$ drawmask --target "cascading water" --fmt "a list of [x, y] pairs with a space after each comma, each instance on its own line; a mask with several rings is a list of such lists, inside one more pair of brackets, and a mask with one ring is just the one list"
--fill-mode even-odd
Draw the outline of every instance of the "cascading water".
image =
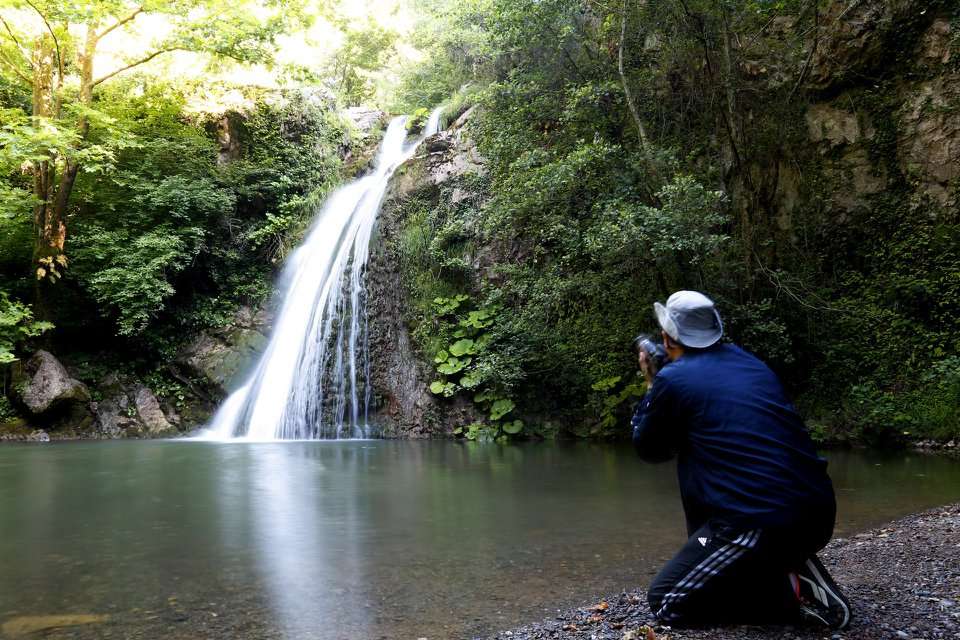
[[220, 439], [243, 438], [254, 440], [352, 438], [370, 436], [367, 420], [370, 395], [366, 311], [365, 273], [371, 235], [389, 180], [399, 165], [411, 157], [424, 139], [438, 130], [440, 109], [434, 110], [418, 139], [407, 143], [406, 117], [393, 118], [386, 131], [372, 173], [341, 187], [326, 200], [303, 244], [290, 256], [279, 280], [277, 294], [282, 301], [268, 345], [245, 384], [228, 397], [214, 417], [207, 436]]

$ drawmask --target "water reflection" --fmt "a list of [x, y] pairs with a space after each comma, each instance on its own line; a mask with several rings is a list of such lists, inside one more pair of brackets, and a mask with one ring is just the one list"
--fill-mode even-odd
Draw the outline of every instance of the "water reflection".
[[[472, 637], [548, 615], [559, 606], [578, 603], [597, 594], [642, 585], [683, 539], [683, 520], [672, 467], [641, 465], [629, 448], [593, 445], [471, 446], [452, 442], [376, 442], [235, 443], [122, 443], [0, 448], [0, 623], [17, 615], [110, 613], [115, 637], [212, 637], [313, 639], [423, 637]], [[912, 511], [960, 499], [960, 464], [932, 456], [837, 452], [829, 455], [839, 498], [839, 532], [844, 536]], [[50, 633], [49, 637], [105, 638], [100, 629]]]

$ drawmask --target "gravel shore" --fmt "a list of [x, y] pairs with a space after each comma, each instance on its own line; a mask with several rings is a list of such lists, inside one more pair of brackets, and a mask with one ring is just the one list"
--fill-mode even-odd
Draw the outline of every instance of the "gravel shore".
[[497, 634], [495, 640], [646, 640], [653, 635], [660, 640], [716, 640], [720, 639], [743, 640], [779, 638], [798, 640], [826, 638], [919, 640], [960, 639], [960, 504], [935, 509], [901, 519], [878, 529], [845, 539], [835, 539], [819, 556], [851, 601], [855, 621], [846, 631], [837, 633], [820, 628], [753, 626], [722, 627], [706, 630], [676, 630], [656, 625], [646, 603], [645, 592], [640, 590], [613, 595], [580, 608], [559, 613], [555, 618]]

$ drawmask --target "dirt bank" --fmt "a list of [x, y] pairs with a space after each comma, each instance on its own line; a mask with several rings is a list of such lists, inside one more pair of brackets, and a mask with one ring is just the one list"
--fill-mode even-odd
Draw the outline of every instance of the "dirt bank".
[[683, 639], [757, 639], [790, 638], [797, 640], [824, 638], [927, 640], [960, 638], [960, 503], [909, 516], [872, 531], [833, 541], [820, 557], [850, 598], [855, 618], [849, 629], [841, 633], [833, 633], [823, 629], [788, 627], [724, 627], [708, 630], [675, 630], [655, 624], [647, 605], [644, 592], [640, 590], [615, 595], [589, 603], [583, 608], [559, 612], [555, 618], [498, 634], [495, 640], [647, 640], [643, 625], [650, 625], [658, 638]]

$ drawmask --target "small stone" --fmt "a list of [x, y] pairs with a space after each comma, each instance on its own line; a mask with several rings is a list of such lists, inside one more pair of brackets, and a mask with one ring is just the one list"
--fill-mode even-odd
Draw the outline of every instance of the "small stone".
[[899, 630], [895, 632], [895, 636], [901, 640], [909, 640], [910, 635], [903, 631]]

